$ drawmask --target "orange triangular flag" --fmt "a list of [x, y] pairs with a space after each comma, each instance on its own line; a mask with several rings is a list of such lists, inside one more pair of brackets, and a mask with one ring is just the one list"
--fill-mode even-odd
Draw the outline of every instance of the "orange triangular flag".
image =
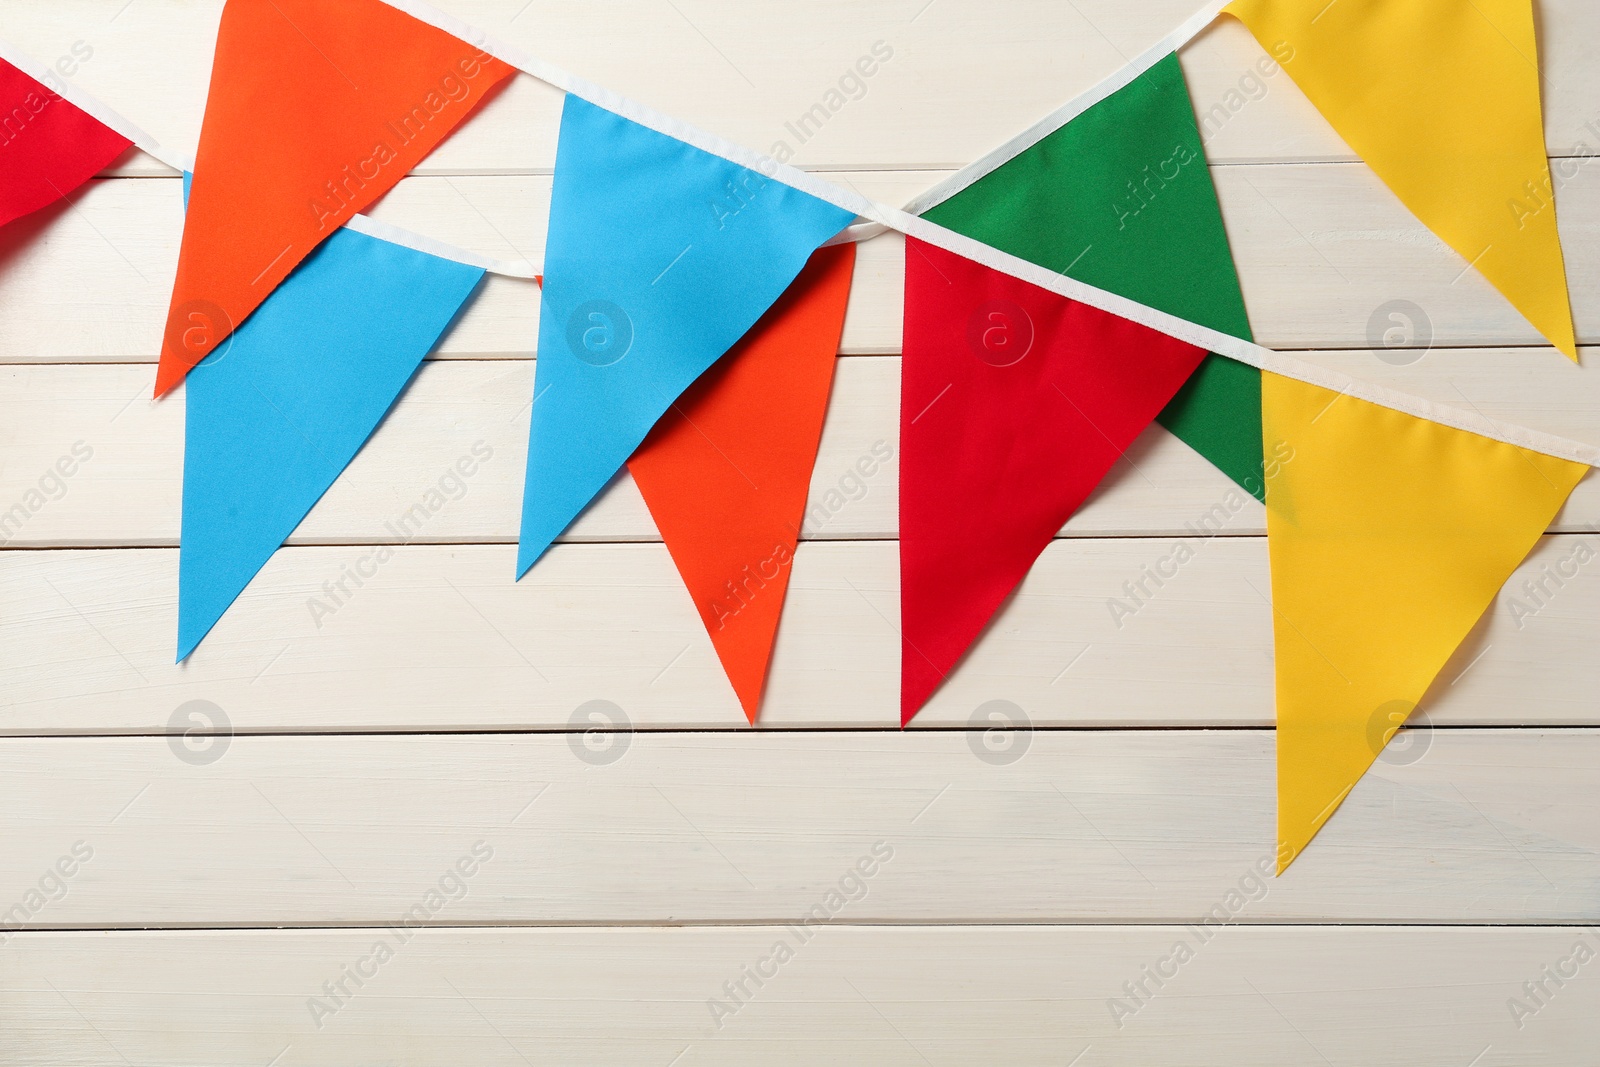
[[379, 0], [228, 0], [223, 12], [155, 391], [165, 394], [235, 329], [318, 244], [395, 185], [456, 127], [513, 69], [496, 58]]
[[855, 245], [820, 248], [784, 294], [748, 333], [672, 406], [627, 464], [658, 526], [750, 722], [756, 720], [816, 458], [853, 274]]

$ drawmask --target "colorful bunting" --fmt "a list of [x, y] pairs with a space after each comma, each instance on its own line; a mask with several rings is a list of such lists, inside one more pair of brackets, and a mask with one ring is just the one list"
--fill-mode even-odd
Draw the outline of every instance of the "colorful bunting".
[[[479, 283], [484, 270], [341, 228], [308, 258], [236, 333], [190, 375], [186, 398], [186, 430], [180, 576], [178, 661], [187, 657], [360, 450]], [[394, 550], [384, 545], [376, 554], [380, 563]]]
[[1203, 350], [1011, 277], [908, 237], [901, 409], [902, 722], [910, 721], [1075, 510], [1201, 363]]
[[1277, 682], [1279, 872], [1292, 862], [1361, 777], [1557, 514], [1588, 467], [1421, 419], [1275, 374], [1264, 376], [1264, 443], [1285, 458], [1268, 484], [1267, 511]]
[[1544, 135], [1532, 0], [1341, 0], [1236, 0], [1224, 10], [1243, 21], [1263, 46], [1273, 49], [1297, 84], [1336, 130], [1423, 223], [1482, 273], [1554, 346], [1574, 360], [1578, 359]]
[[66, 197], [132, 146], [132, 142], [63, 98], [10, 63], [0, 60], [0, 226]]
[[[855, 218], [840, 202], [908, 235], [901, 427], [902, 724], [930, 698], [1063, 525], [1153, 418], [1266, 503], [1277, 675], [1280, 872], [1292, 862], [1358, 782], [1596, 460], [1596, 450], [1523, 430], [1466, 431], [1463, 414], [1353, 381], [1331, 392], [1328, 372], [1255, 347], [1176, 49], [1213, 17], [1210, 6], [1097, 89], [926, 197], [925, 223], [835, 190], [808, 175], [730, 162], [753, 157], [528, 58], [517, 63], [566, 91], [552, 201], [517, 576], [522, 575], [627, 462], [751, 722], [757, 718], [818, 448], [855, 261], [854, 246], [820, 247]], [[159, 396], [189, 375], [177, 658], [188, 656], [357, 454], [480, 283], [486, 260], [355, 217], [429, 155], [513, 70], [455, 33], [487, 40], [416, 0], [226, 0], [156, 389]], [[1332, 124], [1420, 219], [1479, 270], [1565, 354], [1577, 355], [1545, 147], [1532, 0], [1234, 0], [1228, 7], [1282, 63]], [[0, 59], [0, 226], [64, 197], [134, 144], [159, 154], [156, 143], [80, 93], [71, 104], [14, 64]], [[490, 265], [526, 277], [530, 265]]]
[[228, 0], [223, 12], [194, 175], [193, 197], [185, 226], [155, 391], [165, 394], [248, 317], [311, 250], [395, 185], [472, 112], [513, 69], [476, 48], [378, 0]]
[[[1130, 83], [969, 186], [923, 213], [927, 219], [1028, 261], [1234, 337], [1251, 339], [1249, 322], [1184, 77], [1176, 55], [1168, 55]], [[1212, 356], [1159, 416], [1160, 422], [1255, 496], [1263, 496], [1259, 372], [1243, 364]]]
[[617, 472], [679, 395], [748, 331], [795, 279], [814, 250], [849, 224], [854, 216], [806, 193], [568, 94], [564, 105], [548, 231], [536, 377], [517, 575], [526, 571]]
[[799, 535], [829, 396], [855, 260], [854, 244], [820, 248], [793, 284], [733, 349], [689, 388], [659, 422], [627, 463], [697, 608], [749, 721], [755, 723]]

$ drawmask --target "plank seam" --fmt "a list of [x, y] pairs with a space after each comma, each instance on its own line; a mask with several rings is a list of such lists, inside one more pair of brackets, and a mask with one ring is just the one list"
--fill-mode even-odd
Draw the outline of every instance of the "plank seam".
[[[731, 723], [724, 727], [691, 727], [636, 724], [623, 728], [588, 727], [579, 729], [550, 726], [445, 729], [429, 728], [303, 730], [232, 728], [228, 730], [185, 729], [180, 736], [246, 738], [429, 738], [456, 739], [477, 737], [534, 736], [583, 736], [591, 734], [649, 734], [659, 736], [717, 736], [764, 734], [790, 734], [808, 737], [836, 735], [841, 739], [873, 734], [985, 734], [993, 732], [1085, 734], [1102, 733], [1139, 734], [1170, 733], [1210, 734], [1215, 733], [1275, 733], [1274, 725], [1159, 725], [1038, 724], [1015, 728], [937, 724], [906, 726], [864, 724], [859, 726], [754, 726]], [[1561, 723], [1529, 725], [1525, 723], [1447, 723], [1418, 721], [1402, 729], [1454, 732], [1518, 732], [1522, 734], [1600, 732], [1600, 722], [1589, 724]], [[167, 740], [176, 735], [171, 731], [143, 731], [131, 732], [104, 731], [44, 733], [0, 733], [0, 743], [26, 741]]]
[[[6, 931], [8, 937], [114, 934], [157, 938], [183, 934], [232, 934], [251, 933], [297, 935], [324, 933], [329, 934], [389, 930], [393, 927], [377, 921], [319, 924], [288, 921], [283, 923], [233, 925], [161, 923], [114, 925], [47, 925], [22, 927]], [[1159, 930], [1188, 927], [1206, 918], [1203, 913], [1189, 917], [1154, 920], [1103, 919], [959, 918], [944, 920], [935, 918], [823, 920], [807, 920], [809, 924], [846, 929], [984, 929], [998, 927], [1028, 927], [1066, 930], [1116, 928]], [[408, 929], [481, 931], [508, 930], [705, 929], [781, 929], [796, 923], [795, 915], [774, 918], [664, 921], [654, 920], [570, 920], [566, 921], [514, 920], [453, 920], [420, 922]], [[1474, 930], [1562, 929], [1595, 930], [1595, 923], [1578, 920], [1535, 920], [1498, 922], [1406, 919], [1387, 922], [1379, 920], [1346, 921], [1314, 919], [1232, 917], [1226, 927], [1265, 930], [1281, 928], [1451, 929]]]
[[[378, 547], [501, 548], [519, 543], [514, 536], [508, 535], [502, 540], [427, 540], [419, 538], [406, 541], [379, 540], [309, 541], [289, 540], [280, 549], [313, 549]], [[26, 544], [0, 543], [0, 553], [176, 551], [180, 546], [175, 540], [156, 544], [92, 544], [86, 543]], [[1051, 543], [1120, 542], [1142, 541], [1161, 542], [1196, 536], [1189, 530], [1172, 529], [1164, 531], [1115, 532], [1093, 531], [1057, 533]], [[657, 545], [665, 543], [658, 537], [644, 536], [630, 539], [617, 538], [557, 540], [556, 547], [587, 547]], [[799, 544], [828, 545], [879, 545], [899, 543], [897, 534], [875, 537], [800, 537]], [[1565, 538], [1589, 536], [1600, 532], [1600, 524], [1571, 523], [1549, 527], [1540, 537]], [[1207, 541], [1221, 539], [1232, 542], [1267, 541], [1266, 532], [1220, 531], [1204, 536]]]

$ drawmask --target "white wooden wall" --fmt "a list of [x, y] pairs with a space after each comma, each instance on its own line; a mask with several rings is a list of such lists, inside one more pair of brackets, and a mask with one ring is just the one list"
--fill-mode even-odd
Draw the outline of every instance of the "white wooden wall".
[[[858, 457], [895, 440], [902, 247], [891, 237], [865, 245], [762, 726], [749, 731], [636, 490], [624, 476], [520, 585], [511, 575], [538, 304], [532, 284], [495, 278], [361, 456], [185, 667], [173, 667], [183, 396], [147, 401], [181, 225], [176, 179], [137, 156], [63, 205], [0, 232], [0, 510], [79, 444], [93, 455], [0, 550], [0, 925], [0, 1018], [0, 1064], [596, 1064], [1562, 1065], [1588, 1062], [1600, 996], [1600, 745], [1600, 563], [1535, 605], [1519, 589], [1600, 536], [1600, 483], [1590, 479], [1437, 684], [1423, 729], [1403, 735], [1285, 878], [1258, 877], [1273, 840], [1272, 665], [1262, 511], [1252, 503], [1136, 616], [1116, 624], [1104, 604], [1228, 492], [1225, 480], [1161, 430], [1152, 429], [1044, 557], [984, 640], [907, 734], [896, 730], [895, 463], [859, 485], [843, 479]], [[796, 160], [879, 199], [901, 202], [1086, 88], [1182, 20], [1198, 0], [607, 0], [448, 0], [454, 14], [660, 109], [764, 150], [878, 40], [894, 55]], [[1394, 200], [1280, 72], [1213, 132], [1207, 147], [1259, 340], [1359, 375], [1498, 417], [1600, 444], [1600, 379], [1560, 357]], [[220, 0], [5, 0], [0, 35], [44, 61], [92, 47], [74, 80], [171, 145], [190, 150], [198, 133]], [[377, 216], [493, 255], [540, 258], [560, 96], [523, 77], [377, 208]], [[1558, 199], [1581, 341], [1600, 345], [1600, 165], [1600, 11], [1588, 0], [1539, 0], [1549, 147], [1567, 174]], [[305, 600], [388, 534], [383, 527], [480, 440], [494, 456], [422, 534], [319, 628]], [[1231, 22], [1203, 35], [1183, 56], [1199, 109], [1226, 100], [1261, 54]], [[1425, 309], [1434, 347], [1380, 360], [1366, 340], [1373, 311], [1398, 298]], [[993, 700], [1039, 729], [1005, 734], [969, 728]], [[220, 732], [186, 741], [165, 734], [196, 700]], [[585, 735], [598, 700], [620, 731]]]

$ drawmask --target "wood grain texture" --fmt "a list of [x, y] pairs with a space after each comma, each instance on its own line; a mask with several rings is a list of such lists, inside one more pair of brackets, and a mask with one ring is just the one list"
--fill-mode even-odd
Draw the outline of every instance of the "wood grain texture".
[[[1417, 222], [1363, 164], [1312, 164], [1216, 168], [1214, 174], [1257, 341], [1274, 348], [1368, 348], [1373, 313], [1392, 300], [1408, 300], [1423, 309], [1434, 346], [1534, 346], [1524, 359], [1561, 360], [1492, 287]], [[11, 326], [0, 339], [0, 362], [155, 361], [181, 233], [180, 197], [177, 179], [107, 179], [90, 183], [73, 201], [31, 216], [0, 234], [0, 313]], [[372, 213], [375, 217], [489, 255], [542, 261], [551, 178], [536, 176], [417, 177], [404, 180]], [[900, 349], [904, 251], [900, 237], [888, 235], [863, 243], [842, 345], [847, 354], [890, 354]], [[495, 277], [441, 344], [439, 355], [479, 357], [532, 356], [537, 335], [538, 291], [531, 281]], [[1582, 166], [1561, 191], [1560, 217], [1578, 332], [1585, 344], [1600, 339], [1600, 166]], [[840, 177], [865, 195], [896, 204], [935, 182], [943, 173], [865, 172]]]
[[[183, 397], [147, 402], [182, 221], [171, 171], [134, 152], [77, 197], [0, 231], [0, 510], [26, 503], [21, 524], [0, 513], [0, 1062], [113, 1065], [638, 1064], [1444, 1065], [1569, 1067], [1591, 1056], [1595, 993], [1584, 971], [1518, 1025], [1509, 1002], [1565, 959], [1600, 914], [1600, 722], [1593, 699], [1600, 583], [1575, 548], [1600, 544], [1600, 485], [1590, 478], [1445, 672], [1425, 705], [1435, 727], [1405, 732], [1282, 880], [1253, 879], [1274, 838], [1270, 589], [1260, 507], [1245, 501], [1184, 568], [1118, 621], [1108, 607], [1228, 495], [1225, 480], [1160, 429], [1149, 432], [1072, 522], [910, 732], [897, 732], [896, 460], [857, 470], [879, 441], [895, 453], [903, 248], [893, 236], [864, 244], [842, 347], [840, 368], [761, 725], [750, 733], [637, 491], [624, 475], [524, 582], [510, 581], [539, 305], [532, 284], [493, 278], [372, 442], [186, 666], [173, 667]], [[614, 0], [441, 0], [442, 7], [573, 71], [760, 151], [789, 139], [797, 163], [888, 203], [902, 203], [1106, 75], [1186, 17], [1200, 0], [874, 0]], [[1440, 402], [1600, 444], [1600, 386], [1542, 343], [1498, 295], [1406, 213], [1281, 72], [1259, 77], [1260, 48], [1226, 19], [1182, 55], [1258, 340]], [[47, 63], [81, 42], [93, 51], [71, 77], [182, 154], [196, 142], [221, 0], [12, 0], [0, 34]], [[379, 218], [494, 256], [541, 259], [560, 95], [521, 77], [376, 208]], [[1600, 169], [1581, 159], [1600, 145], [1600, 9], [1584, 0], [1539, 0], [1547, 137], [1562, 174], [1560, 212], [1580, 336], [1600, 344]], [[706, 1005], [816, 904], [832, 918], [719, 1030]], [[420, 902], [426, 925], [320, 1027], [307, 1005]], [[786, 130], [879, 40], [894, 56], [804, 145]], [[480, 440], [494, 455], [405, 539], [387, 529]], [[1373, 353], [1377, 309], [1397, 299], [1421, 306], [1432, 349]], [[1198, 954], [1119, 1027], [1109, 1006], [1183, 938]], [[443, 879], [479, 841], [494, 851], [459, 892]], [[894, 851], [858, 892], [846, 878], [880, 841]], [[359, 588], [344, 575], [408, 538]], [[1231, 922], [1205, 941], [1187, 926], [1219, 911]], [[80, 441], [93, 455], [50, 477]], [[988, 731], [1001, 720], [1063, 729]], [[79, 842], [92, 856], [55, 876]]]
[[[1166, 927], [826, 928], [805, 942], [782, 926], [710, 929], [553, 929], [423, 930], [402, 945], [387, 931], [15, 935], [8, 944], [0, 988], [0, 1055], [12, 1062], [244, 1067], [377, 1063], [421, 1067], [447, 1063], [518, 1067], [531, 1063], [637, 1067], [844, 1063], [917, 1067], [986, 1064], [1097, 1067], [1326, 1067], [1327, 1063], [1387, 1067], [1476, 1063], [1475, 1067], [1565, 1067], [1587, 1061], [1599, 999], [1587, 965], [1518, 1029], [1507, 1005], [1542, 968], [1572, 959], [1575, 944], [1597, 945], [1592, 930], [1229, 926], [1214, 935], [1158, 989], [1142, 975], [1198, 936]], [[1109, 1002], [1133, 1003], [1122, 985], [1142, 979], [1154, 995], [1116, 1026]], [[707, 1001], [733, 1003], [722, 984], [744, 980], [749, 996], [717, 1025]], [[340, 979], [354, 995], [329, 998], [322, 984]], [[370, 975], [358, 988], [342, 974], [358, 966]], [[759, 965], [770, 973], [758, 987], [742, 973]], [[796, 948], [793, 957], [774, 965], [779, 940]], [[395, 955], [376, 965], [374, 945], [391, 945]]]
[[[493, 737], [237, 737], [192, 749], [163, 737], [0, 741], [0, 797], [11, 814], [0, 901], [16, 901], [78, 840], [92, 850], [63, 898], [12, 918], [27, 927], [377, 925], [395, 921], [480, 838], [495, 852], [465, 897], [419, 918], [430, 923], [781, 923], [797, 920], [880, 840], [893, 852], [849, 922], [1195, 922], [1275, 850], [1273, 745], [1270, 731], [1046, 731], [990, 736], [961, 730], [865, 733], [533, 734]], [[1420, 760], [1376, 764], [1297, 863], [1236, 917], [1241, 922], [1547, 923], [1592, 921], [1599, 899], [1600, 731], [1434, 730]]]
[[[224, 708], [235, 729], [250, 731], [563, 729], [590, 699], [614, 701], [637, 727], [740, 729], [746, 725], [697, 614], [661, 544], [559, 546], [520, 583], [512, 583], [513, 548], [404, 546], [380, 564], [374, 548], [316, 547], [281, 549], [185, 665], [174, 666], [177, 554], [174, 550], [0, 552], [0, 690], [7, 694], [0, 734], [162, 731], [179, 705], [201, 698]], [[1143, 578], [1146, 568], [1172, 568], [1173, 539], [1057, 540], [916, 721], [917, 726], [967, 726], [990, 700], [1008, 700], [1035, 724], [1073, 726], [1271, 726], [1272, 650], [1266, 546], [1262, 538], [1191, 540], [1194, 557], [1159, 588]], [[1593, 535], [1546, 538], [1446, 668], [1423, 707], [1434, 722], [1462, 724], [1596, 724], [1592, 640], [1600, 620], [1600, 578]], [[897, 723], [899, 664], [897, 557], [894, 542], [803, 543], [797, 556], [761, 716], [762, 727], [888, 727]], [[1151, 595], [1134, 602], [1124, 584], [1141, 581]], [[374, 573], [358, 588], [349, 577], [357, 567]], [[1542, 598], [1524, 591], [1545, 582]]]
[[[955, 168], [970, 162], [1105, 77], [1172, 30], [1202, 5], [1200, 0], [1086, 0], [1065, 6], [1044, 0], [1013, 0], [1000, 9], [979, 0], [825, 0], [799, 8], [775, 1], [688, 0], [672, 5], [633, 0], [590, 5], [544, 0], [440, 0], [436, 5], [538, 56], [686, 121], [764, 152], [782, 138], [796, 151], [796, 164], [817, 169]], [[5, 36], [48, 64], [82, 41], [94, 51], [72, 79], [168, 144], [190, 152], [197, 138], [222, 0], [51, 0], [8, 5]], [[1208, 153], [1214, 162], [1348, 160], [1352, 154], [1285, 76], [1258, 77], [1262, 52], [1243, 27], [1224, 19], [1185, 50], [1183, 59], [1198, 113], [1242, 100], [1226, 124], [1211, 124]], [[422, 167], [432, 173], [527, 173], [551, 168], [560, 94], [524, 76]], [[1549, 147], [1563, 156], [1600, 144], [1586, 124], [1599, 117], [1600, 77], [1592, 62], [1592, 43], [1600, 33], [1600, 16], [1586, 0], [1542, 0], [1542, 56]], [[784, 127], [816, 104], [880, 40], [894, 53], [815, 136], [802, 144]], [[527, 132], [513, 141], [496, 132], [507, 127]]]
[[[175, 546], [179, 539], [184, 409], [183, 391], [157, 404], [147, 400], [152, 371], [141, 365], [0, 366], [0, 408], [12, 414], [0, 426], [0, 543], [15, 547]], [[512, 543], [516, 537], [526, 453], [528, 409], [533, 387], [532, 361], [462, 361], [428, 363], [364, 450], [293, 535], [290, 544], [395, 543], [395, 521], [477, 444], [493, 453], [469, 479], [448, 479], [452, 498], [415, 536], [424, 543]], [[891, 539], [897, 536], [899, 357], [841, 359], [814, 474], [802, 535], [807, 539]], [[1600, 443], [1600, 378], [1561, 360], [1513, 350], [1463, 350], [1428, 354], [1409, 367], [1385, 363], [1369, 351], [1311, 353], [1308, 359], [1490, 418]], [[1264, 508], [1159, 426], [1152, 426], [1062, 532], [1067, 536], [1184, 536], [1205, 522], [1229, 535], [1265, 534]], [[659, 532], [626, 471], [562, 537], [567, 542], [659, 540]], [[1591, 532], [1600, 524], [1600, 479], [1584, 480], [1552, 528], [1559, 532]], [[74, 473], [62, 479], [49, 474], [64, 456]], [[26, 500], [38, 507], [6, 516], [9, 506]], [[91, 453], [87, 462], [73, 462], [72, 447]]]

